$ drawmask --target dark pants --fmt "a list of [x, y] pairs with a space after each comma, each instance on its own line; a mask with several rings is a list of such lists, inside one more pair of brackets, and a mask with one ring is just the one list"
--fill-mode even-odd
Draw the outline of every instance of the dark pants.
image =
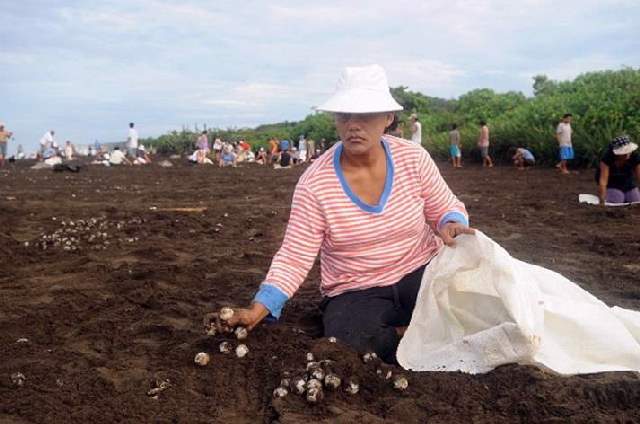
[[395, 352], [400, 339], [395, 328], [408, 326], [414, 309], [424, 270], [426, 264], [403, 277], [399, 282], [387, 287], [378, 287], [362, 290], [349, 292], [333, 297], [324, 298], [321, 304], [323, 315], [324, 333], [326, 337], [334, 337], [351, 346], [362, 353], [374, 352], [387, 363], [395, 363]]

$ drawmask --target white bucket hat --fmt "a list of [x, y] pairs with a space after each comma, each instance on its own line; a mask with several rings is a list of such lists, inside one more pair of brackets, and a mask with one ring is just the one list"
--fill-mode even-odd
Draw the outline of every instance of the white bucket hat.
[[611, 145], [614, 155], [625, 155], [631, 153], [637, 149], [638, 145], [632, 142], [628, 136], [624, 135], [615, 138], [612, 142]]
[[375, 64], [361, 67], [346, 67], [339, 80], [334, 94], [327, 101], [317, 108], [317, 110], [338, 113], [370, 113], [398, 111], [404, 109], [391, 96], [385, 71], [380, 65]]

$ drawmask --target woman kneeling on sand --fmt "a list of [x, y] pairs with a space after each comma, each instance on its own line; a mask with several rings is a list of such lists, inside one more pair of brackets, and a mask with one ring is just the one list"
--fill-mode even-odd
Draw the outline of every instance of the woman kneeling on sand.
[[394, 119], [394, 112], [403, 108], [391, 97], [384, 69], [377, 65], [346, 68], [339, 81], [336, 93], [319, 109], [333, 114], [341, 142], [337, 143], [307, 169], [298, 182], [293, 197], [290, 217], [282, 246], [273, 259], [270, 269], [250, 307], [237, 310], [229, 324], [252, 328], [269, 315], [278, 318], [286, 301], [291, 298], [305, 279], [319, 251], [321, 258], [321, 283], [323, 320], [325, 336], [333, 336], [362, 352], [375, 352], [387, 362], [394, 362], [396, 349], [403, 329], [409, 324], [425, 267], [438, 253], [443, 243], [453, 246], [456, 235], [475, 232], [468, 227], [468, 217], [464, 206], [451, 192], [428, 153], [420, 146], [406, 140], [382, 134]]
[[634, 177], [640, 183], [640, 157], [636, 151], [638, 146], [630, 140], [628, 136], [621, 136], [614, 139], [610, 144], [600, 163], [600, 166], [596, 174], [596, 180], [599, 185], [599, 196], [600, 204], [611, 203], [631, 203], [640, 202], [640, 191], [634, 181]]

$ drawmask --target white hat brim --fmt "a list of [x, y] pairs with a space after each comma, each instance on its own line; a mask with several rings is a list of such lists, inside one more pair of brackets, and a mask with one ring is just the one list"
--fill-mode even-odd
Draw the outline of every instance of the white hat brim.
[[635, 143], [631, 142], [617, 149], [614, 149], [613, 151], [615, 155], [625, 155], [631, 153], [636, 150], [639, 146]]
[[403, 110], [402, 106], [396, 102], [389, 92], [383, 92], [365, 89], [359, 89], [355, 88], [342, 91], [336, 93], [324, 103], [316, 108], [317, 110], [336, 113], [377, 113], [398, 111]]

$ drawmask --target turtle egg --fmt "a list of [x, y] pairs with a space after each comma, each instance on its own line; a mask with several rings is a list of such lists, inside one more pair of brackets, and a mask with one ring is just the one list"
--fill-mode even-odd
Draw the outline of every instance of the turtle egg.
[[363, 355], [363, 361], [366, 363], [370, 362], [376, 359], [377, 359], [377, 355], [375, 352], [371, 352]]
[[321, 402], [324, 396], [322, 389], [323, 388], [314, 388], [316, 387], [309, 389], [307, 392], [307, 401], [311, 403], [316, 403]]
[[210, 359], [210, 355], [204, 352], [201, 352], [195, 355], [194, 362], [197, 364], [201, 366], [205, 366], [209, 363]]
[[287, 389], [283, 387], [279, 387], [273, 390], [273, 397], [276, 398], [280, 398], [285, 397], [288, 393]]
[[307, 362], [313, 362], [315, 358], [314, 357], [313, 353], [310, 352], [306, 354], [306, 358]]
[[236, 338], [239, 340], [243, 340], [247, 338], [248, 336], [248, 332], [246, 328], [241, 326], [239, 327], [237, 327], [235, 331]]
[[249, 349], [248, 348], [245, 344], [241, 344], [237, 346], [235, 351], [236, 355], [238, 358], [242, 358], [248, 354], [249, 353]]
[[301, 395], [305, 392], [307, 383], [304, 379], [304, 378], [301, 377], [294, 380], [293, 383], [292, 389], [294, 389], [296, 393]]
[[325, 372], [320, 368], [316, 368], [318, 369], [313, 370], [311, 374], [311, 377], [318, 380], [322, 381], [325, 377]]
[[321, 388], [322, 386], [322, 384], [320, 380], [313, 378], [306, 382], [306, 389], [309, 390], [313, 389], [314, 388]]
[[398, 390], [403, 391], [407, 389], [408, 387], [408, 380], [403, 376], [398, 376], [394, 381], [394, 388]]
[[359, 384], [353, 381], [349, 381], [345, 388], [345, 391], [350, 394], [357, 394], [359, 391]]
[[231, 352], [232, 350], [232, 346], [229, 342], [225, 341], [224, 341], [220, 343], [219, 348], [220, 353], [227, 354]]
[[330, 373], [326, 375], [324, 380], [325, 386], [326, 387], [333, 389], [337, 389], [341, 384], [341, 379], [336, 374]]
[[25, 382], [26, 378], [24, 374], [20, 372], [16, 372], [16, 373], [11, 374], [11, 380], [14, 385], [18, 386], [22, 386]]
[[219, 316], [221, 320], [227, 321], [232, 318], [234, 314], [234, 310], [231, 308], [227, 307], [223, 307], [219, 312]]

